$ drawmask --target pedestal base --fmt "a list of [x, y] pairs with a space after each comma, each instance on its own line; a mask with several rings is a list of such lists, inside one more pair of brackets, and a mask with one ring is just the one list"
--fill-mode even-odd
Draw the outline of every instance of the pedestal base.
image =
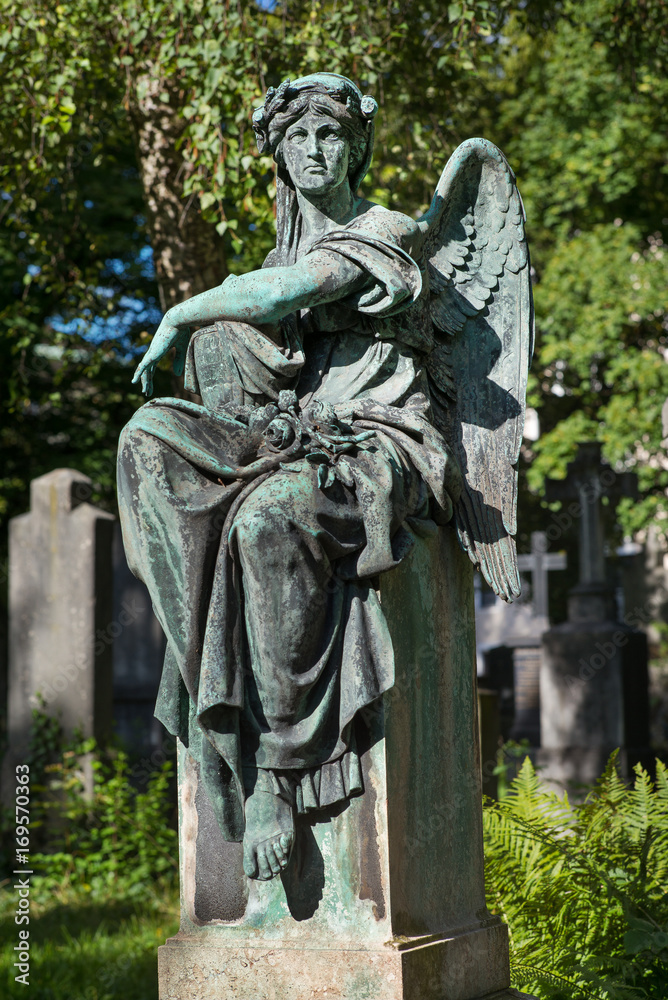
[[448, 528], [428, 540], [420, 540], [401, 566], [381, 578], [380, 597], [389, 624], [395, 656], [395, 685], [385, 698], [363, 712], [366, 737], [359, 745], [365, 792], [330, 816], [298, 817], [295, 852], [287, 872], [270, 882], [251, 882], [243, 875], [240, 845], [223, 842], [197, 768], [182, 746], [179, 752], [181, 888], [182, 917], [180, 933], [159, 950], [159, 1000], [317, 1000], [501, 1000], [510, 997], [507, 928], [485, 908], [480, 775], [475, 679], [475, 644], [472, 567]]
[[159, 975], [161, 1000], [277, 1000], [318, 1000], [327, 996], [341, 1000], [477, 1000], [491, 983], [502, 990], [493, 994], [494, 1000], [513, 995], [501, 989], [508, 981], [508, 946], [506, 925], [497, 925], [438, 940], [427, 937], [398, 942], [373, 950], [339, 949], [335, 950], [276, 948], [227, 948], [203, 944], [198, 939], [176, 936], [159, 949]]

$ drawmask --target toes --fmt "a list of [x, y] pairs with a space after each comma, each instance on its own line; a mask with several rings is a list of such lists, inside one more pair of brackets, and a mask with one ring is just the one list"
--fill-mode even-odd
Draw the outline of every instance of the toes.
[[244, 851], [243, 866], [244, 872], [248, 878], [257, 878], [257, 865], [255, 857], [255, 852], [251, 850], [245, 849]]
[[262, 880], [269, 880], [273, 878], [274, 873], [269, 864], [266, 854], [266, 847], [259, 847], [257, 850], [257, 856], [259, 873], [258, 877]]
[[267, 860], [272, 871], [275, 875], [280, 873], [282, 866], [275, 852], [272, 844], [267, 844], [265, 849]]
[[288, 861], [287, 853], [283, 847], [279, 838], [278, 840], [274, 841], [272, 845], [276, 856], [282, 869], [287, 865]]
[[286, 834], [282, 834], [279, 841], [280, 845], [287, 860], [289, 857], [292, 846], [292, 837]]

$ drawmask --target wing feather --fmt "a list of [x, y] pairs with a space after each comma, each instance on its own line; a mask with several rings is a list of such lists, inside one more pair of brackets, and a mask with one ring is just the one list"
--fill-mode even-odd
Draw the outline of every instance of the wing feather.
[[[456, 528], [461, 545], [499, 595], [508, 601], [519, 595], [520, 585], [515, 548], [518, 459], [524, 421], [527, 372], [533, 347], [533, 312], [524, 209], [514, 174], [500, 150], [484, 139], [471, 139], [461, 145], [446, 164], [430, 209], [418, 223], [425, 236], [425, 253], [430, 286], [430, 310], [438, 343], [427, 364], [436, 421], [460, 463], [466, 483], [455, 513]], [[448, 333], [446, 352], [442, 335]]]

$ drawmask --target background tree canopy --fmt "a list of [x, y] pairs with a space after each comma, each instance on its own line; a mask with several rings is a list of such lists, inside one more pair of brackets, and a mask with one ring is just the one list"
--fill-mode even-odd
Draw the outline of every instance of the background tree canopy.
[[[609, 462], [639, 471], [642, 499], [623, 514], [624, 531], [666, 523], [668, 470], [662, 446], [660, 412], [668, 393], [665, 230], [668, 225], [668, 83], [664, 69], [668, 52], [668, 0], [480, 0], [372, 3], [368, 0], [85, 0], [55, 6], [42, 0], [0, 0], [0, 61], [5, 97], [0, 113], [4, 149], [0, 164], [0, 348], [2, 363], [0, 516], [4, 520], [28, 508], [28, 480], [57, 466], [73, 466], [92, 476], [95, 502], [114, 508], [114, 455], [119, 429], [142, 400], [130, 384], [133, 363], [166, 307], [238, 271], [258, 266], [273, 242], [273, 184], [270, 159], [256, 155], [249, 118], [267, 85], [320, 68], [351, 75], [381, 103], [376, 152], [365, 195], [411, 213], [426, 208], [445, 160], [460, 140], [482, 134], [503, 148], [520, 179], [533, 254], [538, 337], [529, 402], [538, 412], [542, 436], [524, 450], [525, 527], [538, 527], [543, 477], [563, 474], [579, 440], [599, 439]], [[167, 365], [156, 392], [177, 391]]]

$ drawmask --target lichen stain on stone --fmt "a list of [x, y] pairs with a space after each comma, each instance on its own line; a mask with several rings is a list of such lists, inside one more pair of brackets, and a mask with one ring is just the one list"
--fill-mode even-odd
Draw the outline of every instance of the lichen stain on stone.
[[382, 884], [381, 862], [375, 816], [376, 810], [377, 793], [368, 771], [369, 766], [365, 756], [364, 762], [366, 792], [360, 804], [359, 821], [360, 840], [359, 861], [361, 877], [359, 896], [360, 900], [371, 900], [374, 918], [379, 921], [385, 918], [386, 908]]

